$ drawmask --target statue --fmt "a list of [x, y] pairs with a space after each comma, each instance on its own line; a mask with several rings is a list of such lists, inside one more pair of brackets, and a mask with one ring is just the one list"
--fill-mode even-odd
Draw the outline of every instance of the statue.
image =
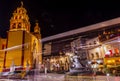
[[70, 58], [70, 68], [69, 73], [72, 74], [83, 74], [92, 72], [92, 70], [90, 66], [87, 61], [87, 55], [85, 51], [86, 50], [81, 50], [76, 53], [71, 57]]

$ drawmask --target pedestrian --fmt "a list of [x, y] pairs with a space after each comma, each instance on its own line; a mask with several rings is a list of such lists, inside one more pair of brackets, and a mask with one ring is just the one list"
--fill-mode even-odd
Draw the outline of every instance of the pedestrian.
[[38, 70], [40, 73], [41, 69], [41, 62], [39, 62]]
[[100, 67], [96, 73], [96, 75], [105, 75], [102, 70]]
[[45, 67], [45, 76], [47, 73], [47, 67]]
[[44, 72], [44, 64], [41, 64], [41, 72]]
[[112, 76], [116, 76], [116, 72], [117, 73], [115, 69], [112, 71]]
[[28, 75], [30, 70], [30, 66], [28, 61], [27, 59], [26, 66], [26, 74]]
[[57, 71], [59, 71], [60, 67], [59, 63], [56, 64]]

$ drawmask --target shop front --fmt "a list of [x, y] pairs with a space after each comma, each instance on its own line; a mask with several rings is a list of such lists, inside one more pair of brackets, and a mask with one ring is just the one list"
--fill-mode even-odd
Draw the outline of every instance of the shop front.
[[98, 39], [98, 37], [96, 37], [94, 38], [89, 40], [85, 43], [88, 45], [87, 51], [88, 49], [88, 58], [89, 62], [88, 62], [90, 66], [94, 69], [98, 70], [99, 68], [103, 68], [103, 62], [104, 54], [103, 49]]
[[[50, 73], [51, 72], [65, 72], [69, 71], [69, 60], [67, 55], [63, 55], [65, 56], [51, 56], [50, 58], [44, 58], [45, 60], [44, 62], [46, 63], [44, 63], [46, 66], [47, 62], [45, 62], [49, 59], [49, 60], [48, 63], [49, 61], [49, 66], [46, 67], [49, 68]], [[46, 60], [46, 59], [47, 59], [47, 60]]]
[[114, 38], [105, 42], [104, 41], [103, 47], [105, 55], [104, 58], [104, 63], [105, 67], [108, 71], [106, 72], [113, 74], [114, 71], [116, 71], [118, 75], [120, 72], [119, 68], [120, 70], [120, 38], [119, 37], [115, 37], [117, 38]]

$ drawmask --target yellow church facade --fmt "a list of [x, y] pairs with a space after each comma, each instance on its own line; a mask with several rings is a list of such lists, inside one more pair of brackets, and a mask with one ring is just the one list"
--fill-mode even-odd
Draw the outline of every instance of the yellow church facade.
[[34, 32], [31, 33], [30, 30], [31, 25], [29, 21], [29, 18], [27, 14], [27, 10], [23, 7], [23, 3], [21, 1], [21, 6], [16, 9], [13, 13], [13, 15], [10, 20], [10, 28], [8, 32], [7, 30], [7, 37], [6, 39], [2, 39], [1, 37], [0, 42], [1, 40], [0, 47], [0, 67], [1, 71], [5, 68], [10, 68], [10, 67], [13, 62], [15, 66], [22, 66], [24, 69], [28, 63], [31, 68], [35, 68], [36, 66], [36, 64], [42, 63], [42, 45], [40, 41], [41, 39], [40, 28], [38, 22], [36, 22], [36, 24], [34, 28]]

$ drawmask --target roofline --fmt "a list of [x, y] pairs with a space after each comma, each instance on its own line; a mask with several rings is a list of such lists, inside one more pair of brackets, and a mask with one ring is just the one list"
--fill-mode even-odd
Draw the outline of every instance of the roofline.
[[44, 42], [57, 39], [60, 38], [61, 38], [72, 35], [85, 32], [97, 29], [102, 28], [113, 25], [120, 24], [120, 17], [119, 17], [117, 18], [116, 18], [102, 22], [91, 25], [83, 27], [82, 27], [69, 31], [58, 34], [47, 37], [43, 38], [42, 41], [43, 42]]

